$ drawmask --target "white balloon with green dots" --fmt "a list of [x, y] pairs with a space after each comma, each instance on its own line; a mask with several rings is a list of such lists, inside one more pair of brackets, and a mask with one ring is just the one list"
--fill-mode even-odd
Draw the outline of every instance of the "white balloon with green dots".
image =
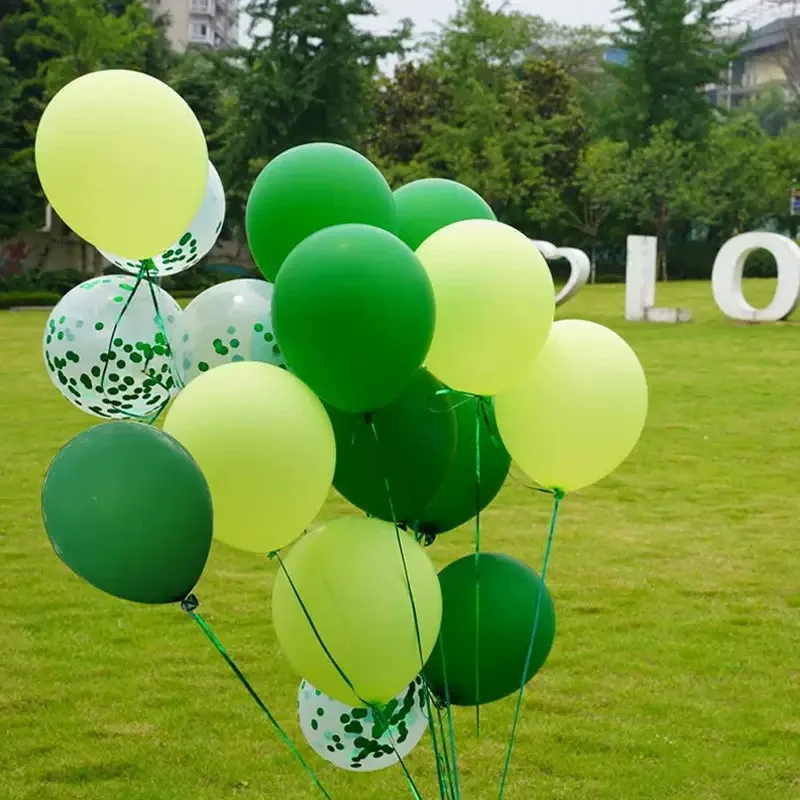
[[181, 311], [175, 300], [157, 285], [128, 276], [116, 275], [87, 280], [68, 292], [54, 308], [46, 324], [43, 340], [45, 362], [54, 385], [76, 407], [89, 414], [108, 419], [149, 419], [158, 413], [178, 390], [173, 370], [172, 345]]
[[209, 171], [206, 191], [201, 205], [188, 228], [170, 248], [148, 260], [131, 260], [100, 250], [99, 251], [110, 263], [130, 273], [137, 274], [144, 268], [149, 276], [165, 276], [177, 274], [193, 267], [213, 248], [222, 230], [225, 217], [226, 205], [224, 188], [216, 168], [209, 161]]
[[392, 766], [408, 755], [419, 743], [428, 726], [426, 689], [421, 678], [417, 677], [408, 688], [385, 706], [379, 714], [368, 708], [352, 708], [328, 697], [307, 681], [302, 681], [298, 695], [298, 712], [301, 729], [310, 746], [322, 757], [336, 766], [349, 771], [372, 772]]
[[224, 364], [246, 361], [257, 361], [283, 367], [285, 363], [273, 330], [271, 313], [273, 286], [265, 281], [253, 279], [238, 279], [219, 284], [204, 291], [187, 306], [181, 315], [175, 347], [177, 371], [185, 385], [204, 372]]

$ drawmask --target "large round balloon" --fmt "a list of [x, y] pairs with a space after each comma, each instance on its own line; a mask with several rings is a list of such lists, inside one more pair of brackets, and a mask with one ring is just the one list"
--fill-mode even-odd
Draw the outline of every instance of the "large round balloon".
[[312, 143], [293, 148], [283, 153], [268, 164], [258, 177], [251, 191], [246, 208], [246, 227], [249, 246], [256, 262], [267, 280], [274, 281], [283, 263], [292, 250], [310, 235], [327, 227], [349, 223], [361, 223], [394, 232], [396, 228], [396, 213], [391, 189], [378, 169], [359, 153], [340, 145], [327, 143]]
[[555, 296], [551, 273], [543, 256], [526, 236], [507, 225], [489, 220], [470, 220], [453, 224], [436, 232], [424, 242], [417, 252], [433, 284], [436, 306], [436, 328], [426, 363], [428, 369], [451, 388], [478, 395], [491, 396], [523, 379], [544, 344], [553, 321]]
[[42, 511], [46, 532], [57, 555], [75, 573], [99, 589], [120, 598], [143, 603], [158, 604], [180, 601], [190, 593], [203, 572], [210, 550], [213, 524], [211, 498], [202, 472], [183, 447], [171, 437], [150, 426], [130, 421], [100, 424], [77, 435], [56, 455], [47, 472], [42, 491]]
[[[114, 419], [149, 418], [158, 412], [177, 391], [171, 367], [175, 327], [180, 315], [179, 305], [160, 287], [142, 281], [137, 287], [134, 278], [127, 276], [107, 276], [88, 280], [68, 292], [54, 308], [46, 324], [44, 335], [44, 356], [52, 382], [76, 407], [95, 416]], [[158, 309], [157, 313], [151, 292], [155, 295]]]
[[268, 553], [282, 548], [298, 537], [318, 513], [330, 492], [335, 464], [335, 441], [329, 420], [321, 403], [305, 385], [287, 371], [258, 361], [222, 365], [193, 380], [177, 397], [165, 418], [164, 429], [182, 443], [197, 461], [210, 485], [215, 515], [214, 538], [246, 551]]
[[455, 414], [447, 403], [447, 398], [436, 395], [443, 385], [424, 370], [420, 370], [403, 392], [393, 403], [373, 413], [368, 421], [364, 415], [344, 412], [329, 407], [328, 412], [336, 435], [337, 459], [334, 486], [349, 501], [370, 515], [385, 520], [413, 525], [441, 486], [453, 459], [456, 448], [456, 431]]
[[167, 249], [187, 227], [201, 205], [208, 179], [208, 152], [202, 128], [188, 104], [168, 85], [144, 73], [121, 70], [106, 70], [83, 75], [64, 87], [45, 108], [37, 131], [35, 147], [36, 166], [45, 195], [57, 214], [75, 233], [95, 246], [130, 260], [149, 258]]
[[[549, 593], [537, 574], [521, 561], [506, 555], [480, 553], [477, 571], [474, 555], [465, 556], [444, 569], [439, 576], [442, 591], [443, 611], [440, 637], [422, 674], [432, 691], [443, 700], [447, 695], [453, 705], [470, 706], [490, 703], [512, 694], [520, 688], [540, 597], [542, 601], [531, 658], [525, 677], [526, 683], [542, 668], [551, 650], [555, 634], [555, 612]], [[477, 636], [478, 656], [476, 660], [476, 591], [478, 591]]]
[[[279, 644], [295, 670], [332, 698], [352, 706], [387, 703], [413, 680], [430, 654], [438, 634], [441, 617], [441, 595], [435, 569], [423, 548], [409, 536], [389, 523], [365, 517], [347, 517], [331, 521], [305, 535], [286, 556], [276, 578], [273, 594], [273, 621]], [[344, 681], [334, 662], [349, 680]], [[309, 623], [306, 612], [313, 622], [316, 632]], [[418, 618], [415, 626], [414, 607]]]
[[[453, 459], [438, 492], [417, 520], [415, 527], [419, 532], [434, 535], [450, 531], [469, 521], [492, 502], [504, 484], [510, 468], [510, 457], [504, 446], [497, 430], [492, 403], [475, 397], [469, 397], [456, 402], [457, 445]], [[476, 435], [479, 431], [480, 438], [480, 471], [476, 470]]]
[[272, 326], [272, 304], [273, 286], [263, 280], [239, 279], [221, 283], [202, 292], [182, 311], [176, 334], [176, 368], [184, 383], [188, 383], [199, 375], [222, 364], [249, 361], [258, 361], [280, 366], [285, 363]]
[[635, 353], [620, 336], [603, 326], [583, 320], [562, 320], [555, 323], [546, 345], [523, 383], [496, 397], [496, 414], [500, 434], [512, 457], [530, 478], [546, 488], [574, 491], [597, 482], [615, 470], [629, 455], [639, 440], [647, 415], [648, 395], [645, 373]]
[[433, 334], [435, 313], [433, 293], [428, 276], [414, 253], [396, 237], [380, 229], [364, 225], [342, 225], [326, 229], [303, 241], [287, 259], [276, 282], [273, 315], [276, 334], [289, 368], [328, 404], [345, 411], [366, 412], [386, 406], [398, 396], [425, 360]]
[[476, 192], [464, 185], [450, 180], [435, 178], [413, 181], [395, 191], [394, 195], [397, 212], [398, 237], [415, 251], [430, 235], [455, 222], [473, 219], [496, 220], [496, 216], [490, 207]]
[[100, 250], [101, 254], [114, 265], [128, 272], [137, 274], [143, 267], [151, 275], [165, 276], [182, 272], [196, 265], [214, 246], [223, 227], [226, 205], [223, 185], [215, 167], [209, 162], [206, 192], [200, 207], [187, 229], [163, 252], [150, 259], [142, 260], [131, 260]]
[[335, 766], [348, 771], [371, 772], [390, 767], [409, 754], [417, 745], [425, 733], [428, 726], [426, 691], [422, 679], [418, 676], [405, 690], [387, 704], [378, 714], [371, 708], [349, 706], [332, 699], [303, 679], [298, 694], [298, 714], [302, 732], [314, 751]]

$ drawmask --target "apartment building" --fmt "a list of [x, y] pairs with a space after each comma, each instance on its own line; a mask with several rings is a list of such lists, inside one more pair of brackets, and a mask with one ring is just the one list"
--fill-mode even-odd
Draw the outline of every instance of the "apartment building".
[[183, 52], [190, 46], [212, 48], [229, 48], [239, 45], [239, 5], [238, 0], [150, 0], [156, 14], [169, 14], [171, 19], [169, 37], [176, 50]]

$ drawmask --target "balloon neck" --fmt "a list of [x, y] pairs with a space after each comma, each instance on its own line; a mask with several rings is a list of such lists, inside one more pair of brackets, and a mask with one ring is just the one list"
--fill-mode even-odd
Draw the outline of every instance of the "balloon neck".
[[181, 603], [181, 609], [185, 612], [190, 614], [195, 612], [199, 606], [199, 601], [195, 594], [189, 594]]

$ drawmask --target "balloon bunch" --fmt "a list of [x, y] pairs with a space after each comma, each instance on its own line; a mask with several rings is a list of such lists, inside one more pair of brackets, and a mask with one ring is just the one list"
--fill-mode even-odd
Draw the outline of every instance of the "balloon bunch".
[[[58, 94], [42, 116], [36, 145], [37, 167], [48, 198], [65, 222], [137, 278], [109, 276], [78, 285], [54, 310], [45, 330], [45, 359], [55, 384], [76, 407], [111, 420], [77, 436], [55, 457], [45, 479], [42, 501], [46, 530], [60, 558], [81, 577], [112, 595], [143, 603], [180, 603], [206, 633], [326, 796], [326, 791], [200, 615], [193, 591], [214, 540], [272, 558], [278, 567], [271, 611], [281, 649], [302, 680], [298, 701], [301, 728], [313, 749], [338, 767], [367, 772], [399, 762], [414, 792], [416, 788], [403, 759], [429, 730], [442, 799], [460, 797], [451, 706], [477, 707], [517, 693], [515, 728], [524, 688], [548, 658], [555, 634], [555, 612], [545, 579], [561, 499], [611, 473], [632, 451], [644, 426], [647, 403], [646, 379], [636, 356], [620, 337], [599, 325], [579, 320], [554, 321], [554, 287], [546, 262], [529, 238], [499, 221], [477, 193], [452, 181], [428, 178], [393, 191], [375, 166], [351, 149], [323, 142], [293, 148], [268, 163], [252, 187], [246, 210], [247, 239], [266, 281], [238, 280], [204, 291], [183, 312], [153, 279], [193, 265], [217, 241], [224, 215], [224, 193], [191, 110], [170, 88], [142, 74], [114, 71], [81, 77]], [[541, 575], [511, 556], [482, 550], [480, 516], [506, 482], [512, 457], [554, 504]], [[424, 546], [474, 519], [475, 551], [437, 573]], [[313, 526], [332, 486], [367, 516], [348, 516]], [[119, 123], [144, 114], [160, 116], [153, 130]], [[170, 403], [161, 432], [148, 424]], [[133, 496], [146, 513], [125, 513]], [[500, 789], [508, 771], [513, 732]]]

